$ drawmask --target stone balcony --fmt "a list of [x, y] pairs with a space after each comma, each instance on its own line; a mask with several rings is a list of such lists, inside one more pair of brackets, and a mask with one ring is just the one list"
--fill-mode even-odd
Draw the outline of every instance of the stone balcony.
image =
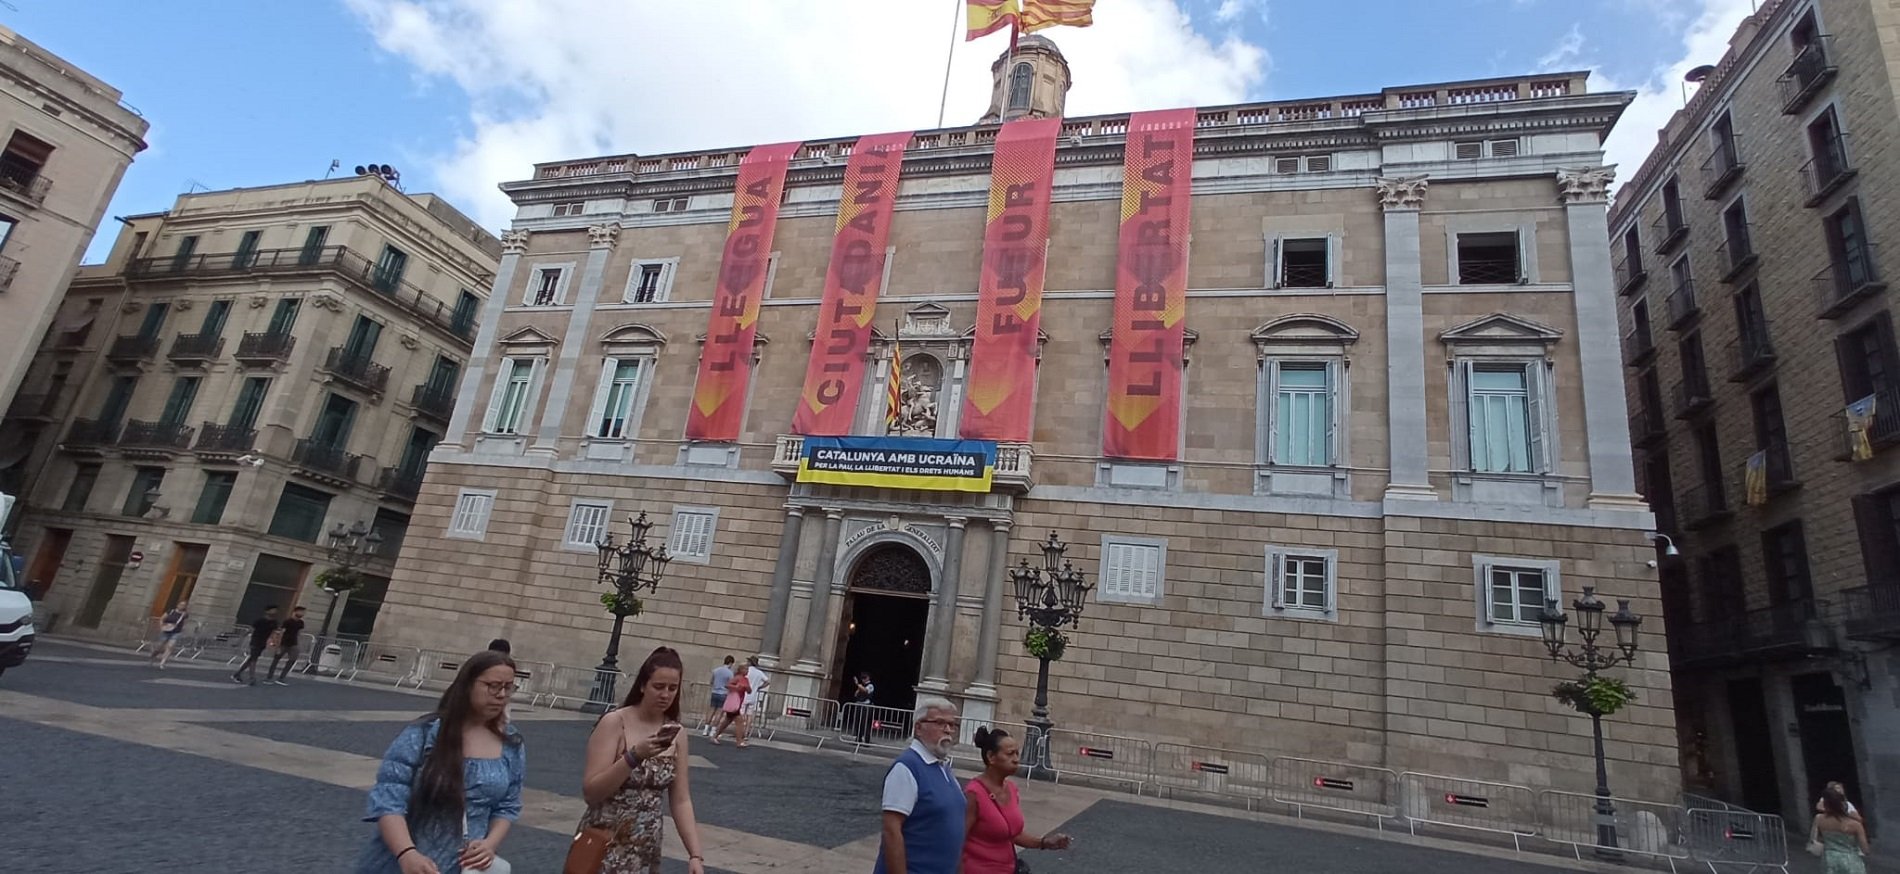
[[[999, 443], [997, 447], [997, 461], [993, 472], [992, 489], [1021, 495], [1034, 487], [1034, 480], [1032, 472], [1033, 450], [1029, 443]], [[783, 434], [777, 437], [771, 466], [773, 470], [791, 480], [796, 479], [803, 452], [804, 439], [803, 435]]]

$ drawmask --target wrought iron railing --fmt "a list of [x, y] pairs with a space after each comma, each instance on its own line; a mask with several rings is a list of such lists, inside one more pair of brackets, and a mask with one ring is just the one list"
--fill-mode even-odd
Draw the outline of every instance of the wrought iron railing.
[[1659, 255], [1667, 253], [1688, 236], [1689, 231], [1679, 194], [1673, 198], [1663, 195], [1663, 212], [1652, 225], [1657, 241], [1656, 250]]
[[107, 359], [126, 361], [137, 361], [148, 360], [155, 355], [159, 345], [159, 338], [155, 336], [137, 335], [123, 335], [114, 339], [107, 352]]
[[1461, 258], [1459, 262], [1459, 273], [1457, 278], [1459, 284], [1515, 284], [1521, 281], [1522, 275], [1518, 260], [1513, 258], [1467, 259]]
[[1669, 318], [1669, 325], [1672, 329], [1681, 327], [1699, 314], [1699, 306], [1693, 280], [1685, 279], [1678, 283], [1666, 298], [1666, 307]]
[[294, 445], [292, 459], [293, 463], [308, 470], [345, 479], [354, 479], [362, 456], [348, 453], [344, 448], [310, 439], [300, 439]]
[[296, 337], [286, 332], [267, 332], [265, 333], [247, 333], [242, 336], [236, 356], [240, 361], [262, 362], [281, 361], [287, 360], [295, 345]]
[[386, 494], [413, 502], [419, 494], [423, 479], [423, 471], [391, 466], [382, 468], [378, 477], [377, 488]]
[[1701, 174], [1706, 198], [1715, 199], [1746, 169], [1740, 158], [1735, 138], [1731, 135], [1726, 139], [1718, 140], [1715, 149], [1701, 165]]
[[1838, 315], [1856, 302], [1885, 288], [1876, 266], [1876, 244], [1855, 244], [1834, 254], [1829, 264], [1814, 275], [1811, 280], [1816, 295], [1818, 308], [1823, 318], [1830, 318]]
[[420, 413], [445, 422], [452, 414], [456, 398], [453, 386], [435, 386], [425, 384], [415, 386], [412, 393], [411, 405]]
[[1633, 365], [1641, 362], [1651, 355], [1655, 350], [1652, 331], [1644, 321], [1640, 321], [1623, 337], [1623, 352], [1626, 363]]
[[1628, 255], [1618, 256], [1613, 265], [1616, 284], [1619, 294], [1629, 294], [1642, 286], [1648, 278], [1648, 274], [1639, 260], [1632, 266]]
[[1791, 64], [1777, 80], [1785, 114], [1795, 113], [1829, 80], [1838, 72], [1833, 55], [1833, 36], [1824, 34], [1811, 37], [1809, 42], [1794, 58]]
[[1675, 383], [1673, 393], [1675, 400], [1675, 413], [1679, 419], [1691, 416], [1704, 410], [1713, 404], [1713, 395], [1705, 374], [1691, 372]]
[[119, 423], [112, 421], [79, 418], [74, 420], [67, 433], [64, 443], [75, 446], [93, 446], [108, 445], [115, 442], [119, 429]]
[[35, 204], [42, 204], [52, 184], [50, 177], [40, 172], [39, 167], [13, 163], [0, 157], [0, 189], [21, 197]]
[[190, 445], [194, 429], [179, 422], [129, 420], [117, 440], [118, 446], [157, 449], [184, 449]]
[[[1878, 386], [1868, 395], [1834, 413], [1831, 418], [1836, 433], [1842, 442], [1842, 457], [1855, 460], [1864, 460], [1876, 452], [1900, 441], [1900, 388], [1892, 385]], [[1864, 410], [1865, 403], [1871, 403], [1871, 410]]]
[[175, 361], [202, 361], [216, 359], [221, 353], [225, 342], [220, 335], [200, 333], [197, 334], [181, 334], [176, 336], [167, 354], [168, 359]]
[[1740, 336], [1729, 345], [1734, 363], [1736, 380], [1744, 379], [1772, 365], [1777, 358], [1766, 323], [1742, 323], [1740, 327]]
[[1689, 485], [1683, 489], [1677, 508], [1685, 526], [1693, 528], [1720, 520], [1731, 514], [1726, 485], [1719, 480], [1711, 481], [1706, 480]]
[[1753, 247], [1748, 224], [1729, 227], [1727, 238], [1718, 246], [1718, 255], [1725, 270], [1723, 278], [1725, 282], [1732, 281], [1757, 260], [1757, 254]]
[[203, 422], [199, 430], [199, 437], [193, 448], [197, 451], [208, 452], [248, 453], [253, 450], [257, 434], [257, 429], [210, 422]]
[[1850, 163], [1847, 150], [1846, 135], [1837, 133], [1813, 145], [1814, 156], [1802, 165], [1801, 173], [1807, 198], [1806, 205], [1811, 207], [1816, 206], [1825, 198], [1853, 177], [1857, 172]]
[[1845, 610], [1845, 629], [1849, 637], [1860, 639], [1900, 639], [1900, 579], [1887, 578], [1870, 581], [1867, 586], [1847, 590], [1841, 593]]
[[380, 394], [386, 390], [391, 368], [376, 363], [366, 354], [351, 354], [344, 346], [330, 348], [326, 358], [325, 369], [338, 379], [370, 392]]

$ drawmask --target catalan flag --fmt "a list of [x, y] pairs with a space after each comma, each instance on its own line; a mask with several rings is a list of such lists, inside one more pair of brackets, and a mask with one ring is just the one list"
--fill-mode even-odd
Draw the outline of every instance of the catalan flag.
[[885, 418], [887, 431], [895, 427], [898, 421], [902, 405], [902, 361], [901, 348], [894, 332], [892, 343], [892, 353], [887, 390], [887, 409]]
[[1086, 27], [1092, 25], [1092, 10], [1095, 0], [1021, 0], [1020, 29], [1022, 33], [1031, 33], [1051, 27], [1060, 26]]
[[973, 40], [1007, 27], [1016, 27], [1022, 14], [1021, 0], [966, 0], [966, 41]]
[[1851, 458], [1856, 461], [1868, 460], [1873, 457], [1873, 449], [1869, 435], [1877, 412], [1877, 395], [1870, 394], [1846, 406], [1847, 433]]

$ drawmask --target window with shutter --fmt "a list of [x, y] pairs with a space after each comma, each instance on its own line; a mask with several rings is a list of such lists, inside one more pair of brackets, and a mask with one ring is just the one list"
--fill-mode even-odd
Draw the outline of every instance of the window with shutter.
[[1540, 619], [1548, 601], [1561, 601], [1559, 562], [1552, 560], [1477, 555], [1473, 557], [1477, 588], [1480, 630], [1529, 636], [1542, 636]]
[[1337, 550], [1267, 547], [1268, 615], [1291, 618], [1330, 619], [1335, 617]]
[[718, 510], [714, 508], [676, 508], [668, 548], [674, 559], [703, 564], [709, 560], [716, 527]]
[[577, 501], [572, 506], [566, 533], [566, 543], [568, 547], [592, 550], [603, 540], [607, 532], [612, 509], [611, 502]]
[[449, 537], [478, 540], [484, 538], [496, 494], [494, 490], [478, 490], [462, 489], [459, 493], [447, 533]]
[[1482, 159], [1484, 152], [1484, 144], [1480, 142], [1461, 142], [1455, 144], [1455, 158], [1461, 160]]
[[1274, 164], [1274, 172], [1280, 174], [1292, 174], [1300, 172], [1300, 159], [1297, 157], [1283, 157], [1281, 158], [1276, 158]]
[[1158, 603], [1162, 597], [1165, 560], [1165, 541], [1156, 539], [1105, 536], [1102, 549], [1103, 558], [1098, 598], [1106, 602], [1149, 604]]
[[1310, 156], [1305, 159], [1306, 163], [1305, 170], [1312, 173], [1329, 172], [1332, 167], [1331, 156]]
[[1490, 140], [1489, 147], [1490, 156], [1496, 158], [1513, 157], [1519, 154], [1519, 143], [1516, 139]]

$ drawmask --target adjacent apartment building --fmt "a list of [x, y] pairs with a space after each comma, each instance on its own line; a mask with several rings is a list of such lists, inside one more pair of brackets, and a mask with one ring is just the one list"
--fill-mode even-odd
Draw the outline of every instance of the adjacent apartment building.
[[[525, 659], [586, 667], [600, 659], [612, 621], [602, 605], [596, 541], [643, 513], [675, 557], [621, 652], [629, 671], [655, 643], [679, 647], [696, 679], [729, 653], [761, 653], [789, 707], [844, 695], [847, 674], [871, 671], [882, 704], [904, 707], [922, 690], [958, 699], [971, 722], [1026, 717], [1036, 678], [1005, 571], [1057, 531], [1094, 588], [1051, 681], [1057, 722], [1068, 728], [1578, 789], [1591, 784], [1589, 720], [1550, 700], [1553, 681], [1573, 675], [1546, 655], [1537, 620], [1548, 599], [1571, 603], [1589, 586], [1649, 617], [1630, 678], [1638, 703], [1611, 722], [1611, 771], [1620, 792], [1672, 799], [1680, 781], [1649, 511], [1635, 492], [1618, 357], [1601, 140], [1632, 96], [1588, 91], [1582, 72], [1395, 88], [1380, 93], [1189, 110], [1192, 152], [1139, 178], [1164, 184], [1178, 166], [1191, 225], [1182, 335], [1172, 360], [1135, 357], [1179, 377], [1160, 460], [1104, 450], [1117, 307], [1118, 227], [1143, 197], [1124, 200], [1129, 114], [1060, 119], [1071, 72], [1053, 42], [1033, 36], [995, 66], [993, 112], [976, 126], [788, 145], [555, 161], [503, 189], [519, 204], [448, 432], [435, 453], [375, 634], [385, 643], [467, 653], [500, 635]], [[994, 156], [1036, 129], [1052, 157], [1043, 311], [1018, 381], [985, 384], [987, 331], [1018, 322], [978, 299], [1042, 262], [999, 256], [1043, 187]], [[812, 482], [808, 440], [906, 435], [925, 451], [993, 453], [990, 486], [972, 491]], [[1020, 436], [979, 437], [999, 392], [1033, 392]], [[875, 173], [898, 173], [887, 243], [837, 242], [874, 224]], [[835, 404], [845, 381], [858, 389], [830, 430], [794, 431], [801, 404]], [[770, 153], [788, 157], [783, 190], [739, 180]], [[733, 438], [694, 438], [705, 420], [730, 415]], [[823, 304], [827, 280], [877, 297]], [[780, 201], [771, 244], [760, 245], [762, 208]], [[762, 283], [755, 325], [735, 288]], [[869, 332], [861, 353], [833, 348], [855, 329]], [[886, 400], [896, 364], [901, 410]], [[747, 388], [718, 380], [743, 367]]]
[[340, 632], [368, 634], [415, 501], [430, 451], [445, 430], [499, 252], [498, 240], [437, 196], [404, 194], [376, 175], [182, 195], [169, 212], [129, 217], [105, 264], [82, 267], [61, 302], [55, 327], [38, 345], [21, 396], [45, 400], [14, 412], [7, 424], [32, 434], [25, 513], [14, 542], [28, 559], [25, 579], [59, 628], [127, 630], [185, 599], [208, 630], [252, 619], [267, 605], [307, 605], [315, 622], [330, 612], [332, 598], [311, 583], [328, 562], [329, 532], [361, 524], [378, 532], [383, 542], [364, 570], [370, 582], [337, 605]]
[[1876, 824], [1900, 789], [1900, 553], [1900, 386], [1900, 365], [1886, 276], [1899, 267], [1900, 215], [1886, 195], [1900, 162], [1886, 145], [1900, 134], [1895, 45], [1885, 37], [1900, 28], [1900, 8], [1866, 0], [1774, 0], [1745, 21], [1692, 100], [1662, 130], [1658, 147], [1620, 190], [1611, 216], [1632, 434], [1640, 450], [1638, 480], [1681, 555], [1660, 557], [1687, 780], [1758, 810], [1802, 818], [1825, 782], [1839, 779]]
[[[121, 100], [121, 92], [0, 25], [0, 151], [0, 409], [9, 409], [42, 335], [48, 330], [60, 297], [91, 240], [128, 165], [145, 146], [146, 120]], [[13, 492], [19, 486], [29, 442], [20, 431], [0, 429], [0, 491]], [[43, 399], [24, 399], [29, 407]]]

